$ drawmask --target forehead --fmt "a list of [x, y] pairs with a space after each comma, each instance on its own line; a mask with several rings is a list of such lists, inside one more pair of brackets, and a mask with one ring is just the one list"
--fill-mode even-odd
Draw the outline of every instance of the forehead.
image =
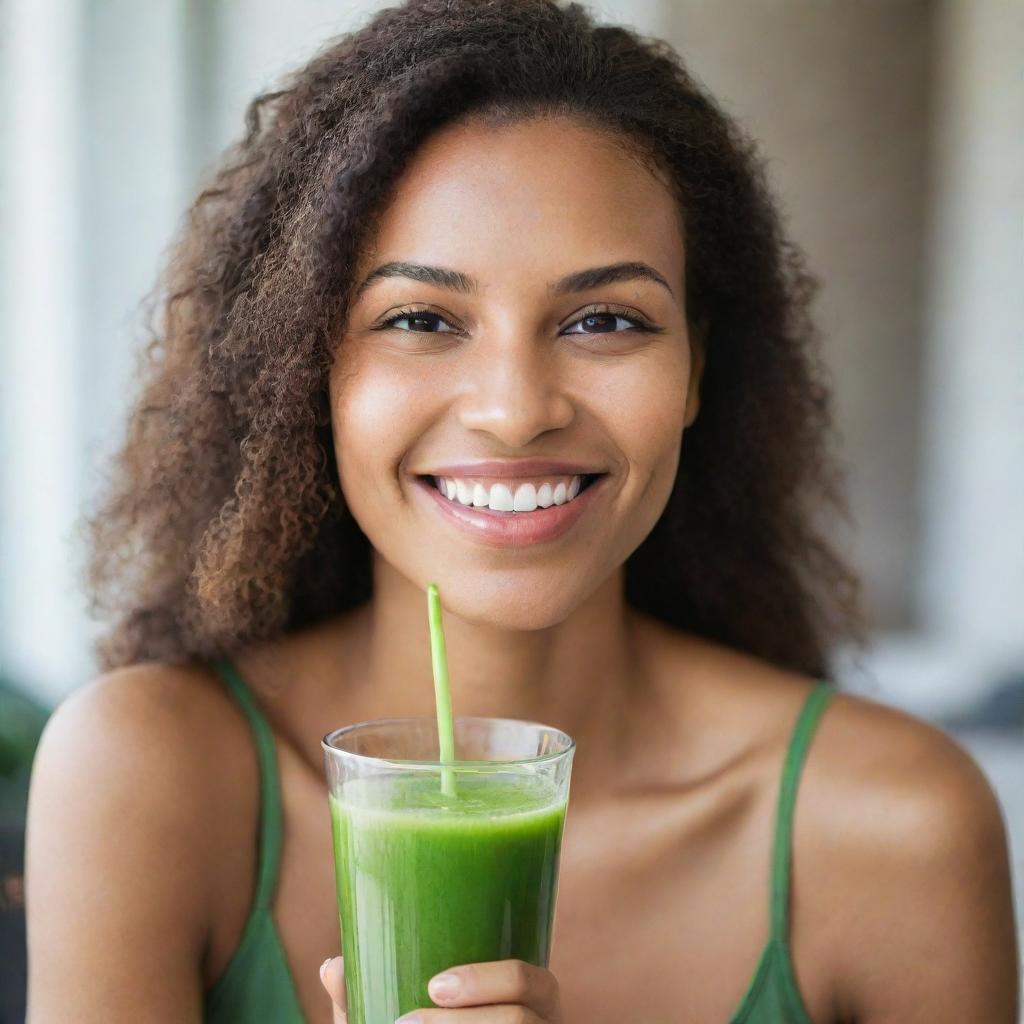
[[682, 281], [684, 258], [678, 206], [667, 186], [624, 146], [567, 118], [543, 118], [497, 127], [473, 121], [446, 126], [425, 140], [403, 172], [366, 248], [362, 269], [388, 258], [454, 267], [479, 279], [483, 289], [520, 282], [545, 282], [579, 267], [621, 260], [648, 261], [672, 283]]

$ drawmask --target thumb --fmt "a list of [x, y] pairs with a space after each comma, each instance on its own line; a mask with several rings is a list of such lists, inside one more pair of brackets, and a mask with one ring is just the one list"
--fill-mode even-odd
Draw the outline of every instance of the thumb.
[[345, 982], [343, 964], [343, 958], [339, 957], [329, 958], [321, 965], [320, 972], [321, 981], [332, 999], [334, 1013], [333, 1020], [334, 1024], [347, 1024]]

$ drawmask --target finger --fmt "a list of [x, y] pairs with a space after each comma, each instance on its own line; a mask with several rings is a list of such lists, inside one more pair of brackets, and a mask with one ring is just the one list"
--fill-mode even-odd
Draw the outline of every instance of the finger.
[[453, 967], [432, 979], [428, 985], [428, 993], [433, 1001], [442, 1007], [459, 1007], [498, 1004], [517, 1004], [533, 1011], [543, 1019], [555, 1020], [558, 1014], [559, 997], [557, 980], [549, 970], [514, 959]]
[[320, 969], [320, 979], [332, 1000], [334, 1013], [333, 1020], [334, 1024], [347, 1024], [345, 982], [343, 960], [342, 956], [326, 959]]
[[470, 1010], [464, 1009], [419, 1009], [398, 1019], [394, 1024], [468, 1024], [467, 1013], [471, 1013], [472, 1024], [553, 1024], [538, 1016], [531, 1010], [521, 1005], [504, 1004], [484, 1006]]

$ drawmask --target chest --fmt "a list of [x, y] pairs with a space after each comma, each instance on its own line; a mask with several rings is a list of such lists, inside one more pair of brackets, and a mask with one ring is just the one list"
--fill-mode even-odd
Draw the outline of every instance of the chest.
[[695, 1024], [728, 1024], [751, 981], [766, 938], [768, 911], [767, 867], [744, 853], [744, 844], [722, 844], [711, 831], [687, 834], [669, 811], [660, 818], [640, 812], [633, 822], [619, 810], [568, 822], [563, 847], [551, 969], [559, 981], [566, 1021], [612, 1022], [634, 1020]]

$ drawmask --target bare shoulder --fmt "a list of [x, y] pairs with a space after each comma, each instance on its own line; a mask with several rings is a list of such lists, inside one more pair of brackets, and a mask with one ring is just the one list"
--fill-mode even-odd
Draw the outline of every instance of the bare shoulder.
[[159, 796], [165, 813], [180, 807], [192, 814], [201, 814], [216, 794], [215, 781], [224, 776], [227, 749], [239, 730], [239, 716], [227, 695], [204, 667], [145, 663], [114, 670], [69, 693], [46, 722], [33, 767], [33, 780], [56, 782], [85, 789], [88, 781], [91, 802], [96, 803], [106, 793], [134, 794], [138, 798]]
[[[1016, 1021], [1018, 957], [1006, 832], [1000, 805], [984, 773], [972, 757], [945, 731], [903, 712], [861, 697], [836, 693], [820, 721], [801, 784], [794, 834], [794, 876], [799, 909], [801, 881], [805, 898], [802, 921], [830, 952], [836, 982], [836, 999], [846, 1019], [944, 1022], [969, 1020]], [[929, 957], [929, 971], [914, 969], [920, 955]]]
[[972, 756], [942, 729], [897, 709], [854, 695], [836, 692], [818, 727], [812, 770], [808, 772], [803, 795], [821, 801], [820, 813], [830, 806], [837, 815], [861, 817], [863, 823], [856, 836], [866, 846], [895, 844], [889, 853], [914, 857], [948, 855], [957, 848], [961, 854], [997, 849], [1006, 843], [1001, 809], [988, 780]]
[[223, 807], [215, 730], [222, 724], [230, 731], [230, 713], [204, 669], [150, 664], [122, 669], [100, 677], [65, 698], [46, 723], [33, 764], [26, 835], [26, 898], [29, 956], [29, 1021], [199, 1020], [202, 994], [201, 964], [210, 922], [210, 867], [224, 834], [217, 821]]
[[[111, 671], [74, 690], [60, 703], [48, 722], [47, 731], [65, 729], [82, 724], [143, 724], [149, 728], [177, 729], [185, 725], [204, 727], [209, 715], [225, 703], [219, 696], [220, 690], [211, 683], [209, 671], [199, 666], [177, 665], [149, 662], [129, 666]], [[194, 735], [189, 728], [183, 733]]]
[[[969, 753], [942, 729], [896, 709], [859, 696], [834, 690], [816, 725], [800, 775], [793, 823], [790, 939], [799, 987], [820, 992], [832, 1008], [832, 1018], [870, 1024], [963, 1024], [964, 1020], [1016, 1024], [1019, 966], [1007, 838], [1001, 807], [984, 773]], [[656, 651], [652, 673], [669, 712], [689, 717], [695, 745], [703, 733], [712, 736], [718, 758], [752, 765], [758, 786], [775, 795], [780, 769], [798, 714], [818, 681], [649, 621], [640, 626], [643, 641]]]
[[[44, 727], [33, 765], [31, 791], [38, 817], [44, 816], [51, 796], [74, 808], [59, 814], [80, 813], [94, 823], [107, 814], [116, 822], [118, 834], [125, 837], [144, 820], [158, 821], [161, 844], [153, 855], [178, 858], [179, 862], [193, 856], [198, 867], [215, 863], [215, 858], [198, 856], [207, 844], [216, 850], [222, 846], [224, 817], [237, 805], [251, 804], [255, 816], [259, 790], [250, 784], [255, 772], [255, 757], [240, 712], [206, 667], [145, 663], [114, 670], [71, 692], [57, 707]], [[204, 889], [194, 890], [196, 908]]]
[[[822, 815], [821, 826], [829, 825], [828, 814], [863, 819], [856, 838], [863, 842], [899, 840], [901, 850], [910, 850], [915, 843], [927, 845], [946, 832], [968, 833], [974, 841], [990, 844], [1004, 835], [1000, 808], [986, 777], [972, 757], [945, 731], [900, 710], [835, 689], [818, 723], [799, 793], [807, 818]], [[766, 751], [765, 766], [773, 766], [788, 744], [799, 712], [820, 680], [775, 666], [756, 657], [683, 633], [647, 617], [637, 617], [639, 635], [651, 658], [660, 689], [680, 705], [695, 708], [702, 722], [715, 723], [718, 738], [731, 737], [735, 746]]]

